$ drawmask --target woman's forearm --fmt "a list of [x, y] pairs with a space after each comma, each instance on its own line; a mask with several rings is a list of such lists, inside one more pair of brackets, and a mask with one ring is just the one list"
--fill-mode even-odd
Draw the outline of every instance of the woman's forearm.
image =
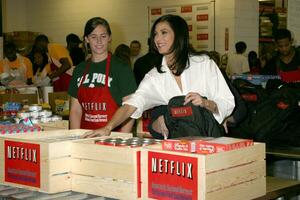
[[69, 119], [70, 125], [70, 129], [78, 129], [80, 128], [81, 120], [81, 116], [82, 114], [78, 112], [72, 111], [71, 109]]
[[76, 98], [71, 97], [70, 106], [70, 112], [69, 119], [70, 125], [70, 129], [79, 129], [81, 124], [81, 120], [82, 112], [81, 106]]
[[135, 122], [135, 120], [131, 118], [129, 118], [129, 119], [125, 121], [125, 122], [121, 124], [121, 132], [125, 132], [128, 133], [132, 132], [132, 129]]
[[121, 106], [116, 112], [106, 126], [107, 129], [111, 131], [112, 130], [124, 122], [134, 113], [137, 108], [133, 106], [125, 104], [126, 105]]

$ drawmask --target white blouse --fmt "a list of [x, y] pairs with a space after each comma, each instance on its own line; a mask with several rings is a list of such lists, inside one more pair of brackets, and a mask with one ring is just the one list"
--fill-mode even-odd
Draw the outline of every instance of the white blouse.
[[156, 68], [154, 68], [146, 74], [135, 93], [127, 100], [122, 104], [128, 104], [138, 108], [131, 117], [136, 119], [140, 117], [144, 111], [159, 105], [167, 105], [170, 99], [175, 96], [185, 95], [190, 92], [196, 92], [210, 100], [214, 101], [218, 107], [218, 113], [213, 115], [220, 124], [228, 116], [230, 115], [233, 110], [235, 105], [234, 98], [222, 74], [215, 63], [208, 56], [205, 55], [201, 56], [191, 56], [189, 59], [191, 66], [184, 70], [181, 76], [182, 92], [179, 87], [171, 71], [167, 66], [165, 58], [163, 58], [161, 70], [166, 73], [159, 73]]

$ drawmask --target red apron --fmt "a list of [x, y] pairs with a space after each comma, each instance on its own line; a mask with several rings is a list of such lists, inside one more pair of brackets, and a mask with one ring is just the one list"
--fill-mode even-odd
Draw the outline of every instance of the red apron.
[[[55, 80], [53, 80], [53, 84], [52, 82], [54, 92], [64, 91], [68, 91], [69, 84], [71, 80], [72, 76], [66, 73], [64, 73], [59, 76], [60, 77], [55, 78]], [[54, 71], [58, 69], [58, 67], [53, 63], [50, 64], [51, 71]]]
[[105, 126], [112, 117], [115, 112], [118, 108], [118, 106], [111, 94], [108, 85], [110, 66], [111, 54], [109, 53], [107, 57], [106, 67], [105, 80], [105, 84], [104, 86], [89, 88], [91, 87], [83, 87], [82, 84], [86, 78], [86, 75], [89, 69], [90, 63], [87, 64], [85, 72], [80, 84], [78, 91], [78, 100], [82, 107], [82, 111], [81, 124], [80, 128], [85, 129], [90, 129], [94, 130]]
[[281, 71], [280, 69], [279, 73], [280, 77], [281, 77], [282, 81], [287, 82], [299, 82], [300, 80], [300, 69], [296, 69], [298, 70], [288, 71]]

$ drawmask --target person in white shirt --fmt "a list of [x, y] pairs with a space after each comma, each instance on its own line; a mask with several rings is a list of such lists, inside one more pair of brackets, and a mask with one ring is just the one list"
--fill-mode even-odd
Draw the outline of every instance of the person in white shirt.
[[[234, 98], [221, 73], [214, 61], [205, 55], [192, 55], [189, 43], [189, 35], [188, 26], [186, 22], [182, 17], [174, 15], [166, 15], [157, 19], [152, 28], [150, 36], [151, 40], [150, 47], [163, 55], [163, 60], [161, 65], [157, 66], [147, 73], [134, 94], [130, 95], [125, 101], [105, 127], [95, 130], [84, 135], [83, 137], [92, 137], [106, 135], [110, 135], [111, 130], [130, 117], [136, 119], [140, 117], [145, 110], [161, 105], [167, 105], [170, 99], [175, 96], [185, 95], [185, 104], [191, 102], [195, 105], [204, 107], [213, 113], [216, 120], [221, 124], [224, 119], [231, 114], [235, 105]], [[207, 97], [207, 99], [201, 97], [203, 96]]]
[[228, 61], [227, 65], [226, 70], [227, 75], [230, 77], [233, 75], [239, 75], [250, 71], [248, 60], [246, 56], [244, 54], [247, 48], [246, 42], [240, 41], [235, 44], [236, 52], [237, 53], [231, 54], [228, 57]]

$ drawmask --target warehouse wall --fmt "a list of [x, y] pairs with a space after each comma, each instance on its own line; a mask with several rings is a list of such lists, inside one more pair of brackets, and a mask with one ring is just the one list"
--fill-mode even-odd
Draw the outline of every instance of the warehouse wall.
[[[129, 44], [130, 41], [136, 39], [142, 41], [143, 52], [147, 52], [147, 47], [146, 43], [148, 34], [148, 7], [158, 6], [188, 4], [197, 4], [203, 2], [213, 2], [213, 0], [179, 0], [175, 2], [171, 0], [72, 0], [4, 0], [4, 32], [17, 31], [35, 31], [44, 33], [49, 36], [51, 41], [65, 44], [65, 37], [68, 33], [73, 32], [81, 36], [83, 33], [83, 29], [86, 21], [93, 16], [103, 16], [110, 22], [113, 34], [112, 50], [119, 44], [124, 43]], [[225, 28], [229, 28], [229, 51], [235, 50], [232, 48], [237, 40], [244, 40], [250, 45], [249, 49], [258, 50], [258, 13], [254, 11], [258, 10], [258, 1], [248, 0], [216, 0], [216, 50], [222, 53], [224, 52]]]

